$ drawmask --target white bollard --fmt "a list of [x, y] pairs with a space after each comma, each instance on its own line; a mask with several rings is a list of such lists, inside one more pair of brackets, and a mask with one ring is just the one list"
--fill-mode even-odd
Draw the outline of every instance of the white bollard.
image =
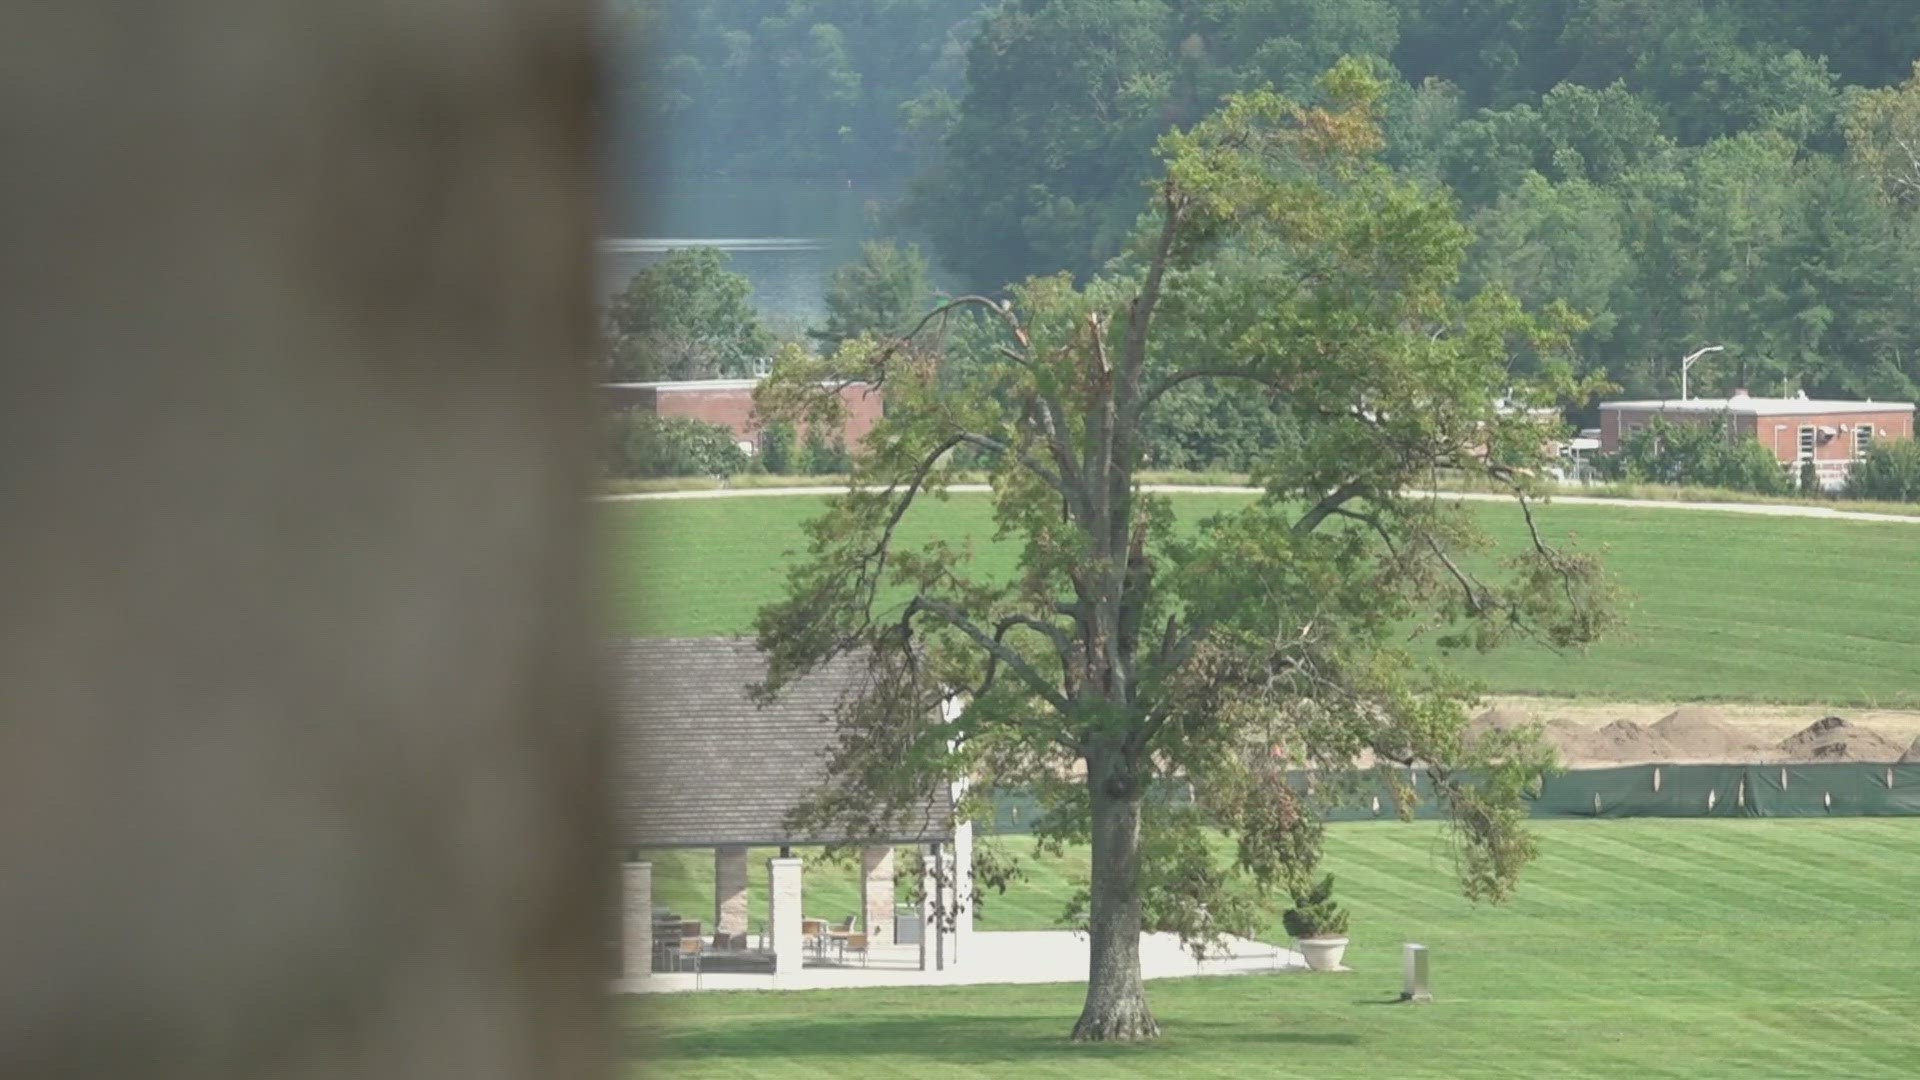
[[1408, 943], [1403, 946], [1403, 960], [1404, 982], [1401, 1002], [1430, 1003], [1433, 999], [1429, 989], [1428, 972], [1428, 950], [1424, 945]]

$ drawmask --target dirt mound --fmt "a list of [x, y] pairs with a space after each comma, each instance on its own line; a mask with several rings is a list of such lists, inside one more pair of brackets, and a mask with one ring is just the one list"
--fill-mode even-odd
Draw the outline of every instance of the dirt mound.
[[1725, 762], [1749, 760], [1764, 749], [1761, 743], [1727, 723], [1723, 711], [1706, 707], [1691, 706], [1678, 709], [1645, 730], [1666, 743], [1676, 760], [1692, 760]]
[[1554, 748], [1563, 761], [1583, 760], [1586, 756], [1588, 732], [1581, 724], [1558, 717], [1542, 724], [1536, 716], [1524, 710], [1496, 707], [1476, 716], [1464, 730], [1469, 741], [1477, 741], [1490, 735], [1518, 732], [1537, 727], [1541, 729], [1546, 743]]
[[1920, 737], [1916, 737], [1914, 741], [1901, 759], [1901, 763], [1920, 763]]
[[1779, 744], [1779, 749], [1789, 760], [1802, 762], [1841, 761], [1890, 762], [1902, 759], [1903, 750], [1900, 746], [1872, 731], [1854, 725], [1839, 716], [1829, 716], [1815, 722]]
[[1582, 740], [1580, 757], [1592, 761], [1616, 763], [1649, 762], [1673, 758], [1673, 750], [1664, 737], [1652, 729], [1627, 720], [1616, 720], [1586, 735]]
[[1483, 712], [1468, 723], [1465, 732], [1470, 737], [1479, 738], [1492, 733], [1503, 733], [1521, 730], [1536, 724], [1536, 720], [1530, 713], [1519, 709], [1496, 707]]

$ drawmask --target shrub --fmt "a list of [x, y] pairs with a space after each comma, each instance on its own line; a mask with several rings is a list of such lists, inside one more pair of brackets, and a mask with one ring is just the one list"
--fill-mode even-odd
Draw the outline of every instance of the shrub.
[[837, 435], [829, 442], [823, 427], [815, 426], [808, 430], [804, 443], [805, 472], [810, 475], [836, 475], [851, 472], [851, 458], [846, 448], [843, 438]]
[[602, 463], [608, 475], [620, 478], [699, 476], [729, 476], [745, 470], [750, 462], [729, 428], [684, 417], [661, 418], [641, 411], [624, 411], [608, 417]]
[[1845, 494], [1851, 498], [1898, 502], [1920, 502], [1920, 443], [1910, 438], [1877, 443], [1870, 448], [1865, 458], [1852, 466], [1846, 483]]
[[800, 471], [795, 468], [797, 440], [793, 424], [785, 422], [779, 422], [770, 425], [762, 431], [760, 459], [767, 472], [776, 475], [798, 475]]
[[1794, 482], [1769, 449], [1751, 437], [1731, 438], [1724, 416], [1709, 424], [1675, 423], [1656, 416], [1647, 428], [1626, 438], [1618, 452], [1595, 462], [1606, 479], [1718, 488], [1772, 495], [1791, 494]]
[[1283, 924], [1290, 935], [1298, 939], [1343, 936], [1348, 929], [1348, 913], [1332, 900], [1334, 878], [1330, 873], [1313, 886], [1295, 889], [1292, 894], [1295, 907], [1283, 913]]

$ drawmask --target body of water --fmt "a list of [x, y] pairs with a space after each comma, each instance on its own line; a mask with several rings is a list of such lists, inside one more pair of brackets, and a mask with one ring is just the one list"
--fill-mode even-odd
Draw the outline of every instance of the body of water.
[[625, 183], [612, 216], [614, 235], [604, 238], [598, 247], [602, 295], [618, 292], [635, 273], [678, 248], [709, 246], [727, 253], [729, 269], [749, 277], [757, 310], [777, 330], [794, 333], [824, 321], [824, 292], [834, 269], [857, 258], [861, 242], [888, 234], [886, 219], [905, 191], [901, 182], [745, 180], [662, 180]]

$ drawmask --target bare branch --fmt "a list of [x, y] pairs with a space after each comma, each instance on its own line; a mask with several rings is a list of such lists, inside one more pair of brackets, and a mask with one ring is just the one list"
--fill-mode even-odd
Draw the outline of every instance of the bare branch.
[[1396, 559], [1400, 557], [1400, 552], [1391, 533], [1377, 516], [1358, 512], [1340, 506], [1329, 511], [1333, 515], [1361, 522], [1370, 526], [1382, 540], [1390, 555]]
[[1461, 570], [1442, 546], [1429, 534], [1423, 537], [1428, 547], [1462, 589], [1470, 613], [1476, 616], [1485, 613], [1488, 609], [1480, 590], [1485, 588]]
[[996, 349], [1001, 355], [1025, 367], [1031, 368], [1032, 364], [1031, 360], [1026, 356], [1010, 346], [999, 344]]
[[969, 432], [957, 436], [958, 441], [997, 453], [1015, 457], [1025, 467], [1043, 480], [1050, 488], [1063, 495], [1069, 495], [1069, 490], [1056, 473], [1030, 454], [1017, 450], [1000, 441], [987, 436]]
[[1329, 516], [1337, 512], [1349, 502], [1365, 494], [1366, 488], [1358, 483], [1350, 482], [1340, 486], [1322, 498], [1295, 523], [1291, 530], [1294, 536], [1303, 537], [1313, 532]]
[[1033, 617], [1024, 615], [1011, 615], [996, 621], [996, 636], [1004, 629], [1021, 628], [1030, 629], [1048, 638], [1064, 663], [1072, 652], [1072, 639], [1061, 627]]
[[1071, 712], [1068, 700], [1018, 653], [1006, 645], [1003, 639], [987, 632], [970, 619], [964, 612], [946, 601], [921, 595], [914, 598], [903, 613], [901, 621], [904, 626], [917, 612], [924, 611], [938, 617], [970, 638], [994, 660], [1005, 665], [1015, 673], [1029, 689], [1049, 703], [1063, 716]]
[[913, 329], [903, 336], [904, 341], [913, 339], [932, 321], [960, 308], [970, 306], [985, 308], [1000, 318], [1023, 345], [1027, 342], [1026, 336], [1010, 307], [984, 296], [970, 294], [955, 298], [933, 309], [917, 323]]
[[[941, 457], [961, 442], [958, 437], [947, 440], [922, 459], [911, 478], [905, 484], [904, 492], [888, 516], [880, 535], [871, 548], [860, 555], [852, 571], [855, 582], [855, 596], [863, 616], [862, 625], [871, 625], [872, 608], [888, 560], [895, 531]], [[883, 489], [882, 498], [890, 498], [903, 487], [899, 480]]]
[[1274, 390], [1284, 392], [1290, 390], [1291, 386], [1271, 374], [1249, 367], [1208, 367], [1177, 372], [1158, 381], [1142, 395], [1138, 407], [1143, 410], [1169, 391], [1187, 382], [1205, 379], [1235, 379], [1249, 381], [1265, 385]]
[[1162, 186], [1161, 198], [1164, 219], [1141, 291], [1129, 305], [1127, 332], [1123, 348], [1122, 403], [1130, 405], [1144, 369], [1151, 320], [1162, 293], [1164, 278], [1186, 205], [1169, 178]]

